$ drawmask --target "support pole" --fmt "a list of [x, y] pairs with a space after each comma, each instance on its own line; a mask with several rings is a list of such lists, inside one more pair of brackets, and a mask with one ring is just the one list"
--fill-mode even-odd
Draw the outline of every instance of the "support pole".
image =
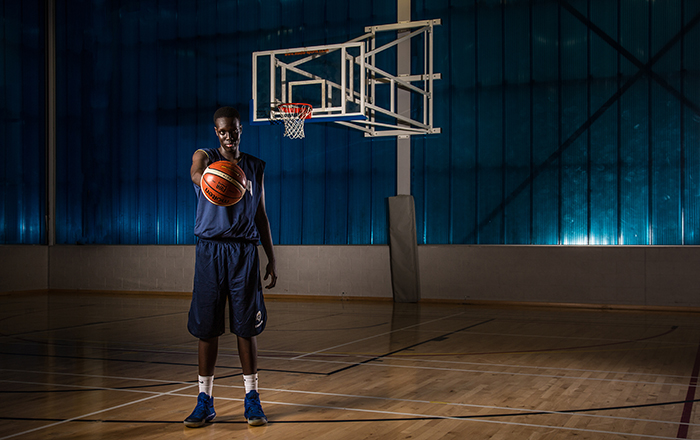
[[[409, 135], [398, 135], [397, 140], [397, 196], [389, 198], [388, 202], [390, 227], [389, 238], [391, 261], [393, 297], [395, 302], [404, 303], [412, 303], [420, 301], [420, 285], [417, 248], [417, 240], [415, 220], [415, 204], [411, 192], [411, 141]], [[411, 75], [411, 54], [410, 39], [397, 45], [397, 77]], [[411, 93], [398, 87], [396, 94], [396, 113], [402, 116], [410, 116]], [[411, 0], [398, 0], [397, 9], [397, 16], [398, 22], [411, 22]], [[398, 39], [406, 32], [411, 30], [399, 31]]]
[[[410, 136], [406, 135], [399, 135], [397, 138], [397, 195], [411, 195], [411, 145]], [[397, 77], [410, 75], [411, 71], [411, 50], [410, 41], [405, 41], [397, 44]], [[411, 94], [409, 91], [399, 88], [396, 94], [396, 113], [402, 116], [410, 117]], [[411, 0], [398, 0], [397, 7], [397, 18], [399, 23], [411, 21]], [[401, 38], [403, 34], [410, 33], [410, 29], [399, 31], [397, 37]]]
[[56, 33], [55, 29], [56, 17], [56, 9], [55, 0], [46, 0], [45, 6], [46, 22], [45, 30], [46, 58], [45, 74], [46, 80], [45, 92], [46, 96], [46, 128], [45, 132], [46, 140], [46, 220], [45, 225], [48, 246], [54, 246], [56, 242], [56, 170]]

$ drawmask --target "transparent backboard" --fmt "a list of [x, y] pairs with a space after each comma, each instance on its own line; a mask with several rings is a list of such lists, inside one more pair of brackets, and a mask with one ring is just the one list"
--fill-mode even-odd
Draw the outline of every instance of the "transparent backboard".
[[367, 136], [405, 136], [425, 134], [437, 134], [442, 131], [433, 124], [434, 92], [433, 81], [441, 79], [441, 74], [433, 72], [433, 28], [442, 22], [437, 19], [365, 27], [365, 34], [346, 43], [309, 47], [254, 52], [252, 61], [253, 79], [252, 85], [253, 93], [250, 108], [252, 124], [267, 124], [280, 120], [278, 106], [285, 103], [304, 103], [313, 106], [312, 116], [304, 122], [333, 122], [362, 131]]
[[253, 53], [253, 98], [251, 102], [251, 121], [255, 124], [265, 124], [276, 118], [277, 106], [284, 103], [306, 103], [313, 107], [312, 116], [307, 122], [327, 122], [357, 120], [365, 119], [364, 42], [351, 42], [342, 44], [257, 52]]

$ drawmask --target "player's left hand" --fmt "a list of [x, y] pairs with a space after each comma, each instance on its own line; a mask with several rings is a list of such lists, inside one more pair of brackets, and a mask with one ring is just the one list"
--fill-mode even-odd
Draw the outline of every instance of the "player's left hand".
[[270, 283], [265, 287], [268, 289], [275, 287], [277, 279], [276, 266], [273, 262], [268, 262], [266, 269], [266, 273], [264, 277], [264, 281], [271, 277], [271, 279]]

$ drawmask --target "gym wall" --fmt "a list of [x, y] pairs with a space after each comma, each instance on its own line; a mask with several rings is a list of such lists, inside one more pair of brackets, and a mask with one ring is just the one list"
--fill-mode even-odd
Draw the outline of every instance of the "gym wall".
[[[697, 147], [700, 136], [700, 26], [700, 3], [687, 0], [669, 2], [589, 1], [413, 1], [412, 20], [440, 18], [443, 25], [436, 27], [435, 71], [443, 73], [436, 85], [436, 122], [443, 134], [412, 138], [412, 192], [415, 199], [423, 297], [462, 299], [470, 295], [483, 299], [553, 301], [554, 294], [540, 295], [542, 286], [558, 286], [563, 302], [696, 304], [693, 293], [656, 299], [648, 293], [657, 275], [671, 278], [669, 286], [693, 284], [695, 245], [700, 244], [700, 164]], [[264, 1], [56, 1], [57, 93], [56, 246], [48, 250], [30, 249], [50, 269], [83, 252], [86, 245], [113, 255], [126, 249], [140, 261], [156, 246], [192, 246], [195, 199], [188, 173], [192, 151], [216, 142], [211, 132], [211, 115], [218, 105], [237, 105], [244, 116], [243, 149], [266, 160], [267, 205], [276, 244], [292, 254], [319, 248], [318, 261], [305, 260], [303, 265], [325, 265], [327, 252], [367, 250], [374, 262], [387, 253], [387, 198], [396, 194], [395, 139], [369, 139], [348, 128], [325, 124], [309, 124], [305, 141], [283, 139], [280, 127], [248, 126], [247, 109], [251, 93], [251, 52], [258, 50], [342, 42], [363, 34], [364, 26], [396, 22], [396, 4], [378, 0], [324, 2], [320, 0]], [[7, 245], [46, 245], [46, 179], [44, 115], [44, 1], [3, 2], [3, 64], [0, 135], [4, 143], [0, 243]], [[578, 265], [579, 257], [617, 264], [619, 272], [589, 273], [591, 295], [574, 289], [594, 263]], [[473, 288], [492, 279], [503, 293], [523, 280], [522, 267], [530, 268], [529, 287], [510, 296]], [[289, 294], [312, 294], [328, 284], [319, 280], [319, 288], [290, 286]], [[388, 296], [379, 276], [370, 296]], [[3, 261], [16, 253], [15, 247], [2, 247]], [[47, 269], [47, 289], [52, 283], [60, 274]], [[460, 287], [455, 291], [442, 287], [442, 280]], [[502, 261], [519, 263], [508, 272]], [[623, 260], [644, 261], [640, 268]], [[571, 274], [569, 285], [557, 277]]]

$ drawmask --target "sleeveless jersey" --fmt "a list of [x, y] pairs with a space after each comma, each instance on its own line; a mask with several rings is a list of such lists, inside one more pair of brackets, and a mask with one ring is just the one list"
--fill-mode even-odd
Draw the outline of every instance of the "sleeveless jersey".
[[[253, 156], [241, 152], [240, 159], [238, 165], [244, 172], [249, 183], [244, 198], [234, 205], [227, 207], [217, 206], [208, 201], [202, 192], [200, 187], [193, 183], [198, 200], [194, 232], [196, 236], [203, 239], [247, 241], [257, 243], [261, 237], [255, 224], [255, 215], [261, 199], [262, 181], [265, 166], [265, 162]], [[216, 148], [196, 150], [206, 153], [210, 164], [217, 161], [226, 160]]]

